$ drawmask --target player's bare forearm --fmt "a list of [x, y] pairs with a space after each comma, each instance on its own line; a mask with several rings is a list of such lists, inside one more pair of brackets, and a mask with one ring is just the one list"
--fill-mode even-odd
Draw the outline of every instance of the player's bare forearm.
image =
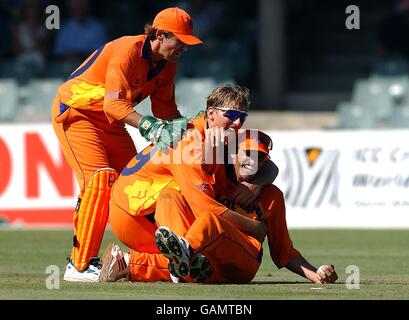
[[180, 113], [180, 112], [178, 109], [177, 112], [173, 115], [167, 118], [164, 118], [164, 120], [166, 120], [171, 121], [176, 119], [179, 118], [183, 117]]
[[248, 181], [242, 181], [233, 191], [231, 195], [233, 201], [237, 204], [244, 207], [249, 205], [257, 199], [261, 193], [263, 187], [272, 184], [276, 178], [278, 174], [278, 168], [273, 162], [269, 160], [262, 167], [258, 172], [255, 177]]
[[127, 124], [136, 128], [138, 128], [138, 125], [142, 117], [143, 116], [135, 111], [130, 114], [122, 119], [123, 122]]
[[242, 232], [252, 236], [258, 240], [258, 241], [263, 242], [265, 237], [267, 233], [267, 228], [264, 222], [255, 220], [244, 216], [232, 210], [228, 210], [221, 214], [221, 216], [232, 224]]
[[315, 283], [319, 284], [328, 283], [334, 283], [338, 278], [338, 276], [333, 265], [322, 265], [318, 269], [311, 265], [305, 258], [300, 255], [290, 261], [286, 266], [287, 269], [304, 277]]
[[301, 255], [299, 255], [290, 261], [285, 267], [289, 270], [316, 283], [320, 283], [319, 282], [320, 277], [316, 274], [317, 269], [313, 266]]
[[279, 172], [278, 168], [274, 162], [270, 160], [268, 160], [260, 169], [254, 177], [249, 181], [248, 182], [254, 185], [256, 185], [262, 187], [273, 183], [277, 177]]

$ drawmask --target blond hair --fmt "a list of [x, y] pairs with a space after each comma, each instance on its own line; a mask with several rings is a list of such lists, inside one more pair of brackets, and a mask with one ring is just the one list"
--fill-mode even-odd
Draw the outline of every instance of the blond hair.
[[237, 85], [224, 84], [216, 87], [207, 98], [207, 103], [206, 110], [212, 107], [217, 108], [232, 108], [233, 104], [235, 109], [237, 108], [243, 111], [247, 111], [250, 105], [249, 93], [249, 89], [245, 87], [241, 87]]

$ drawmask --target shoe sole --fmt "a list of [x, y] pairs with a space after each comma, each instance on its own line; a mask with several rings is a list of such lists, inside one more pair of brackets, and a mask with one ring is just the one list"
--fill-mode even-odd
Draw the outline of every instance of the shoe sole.
[[162, 254], [169, 260], [168, 269], [174, 276], [181, 277], [187, 276], [189, 273], [189, 264], [183, 261], [183, 250], [180, 243], [178, 238], [168, 229], [164, 227], [160, 227], [155, 234], [155, 242], [157, 247]]
[[101, 282], [111, 282], [109, 279], [109, 269], [112, 262], [115, 258], [113, 257], [111, 253], [112, 249], [115, 244], [113, 243], [111, 243], [107, 248], [104, 253], [102, 262], [103, 261], [100, 273], [99, 280]]
[[213, 270], [212, 269], [209, 261], [206, 256], [203, 255], [199, 253], [196, 253], [194, 257], [192, 259], [190, 266], [190, 273], [189, 271], [190, 276], [198, 282], [202, 282], [213, 274]]

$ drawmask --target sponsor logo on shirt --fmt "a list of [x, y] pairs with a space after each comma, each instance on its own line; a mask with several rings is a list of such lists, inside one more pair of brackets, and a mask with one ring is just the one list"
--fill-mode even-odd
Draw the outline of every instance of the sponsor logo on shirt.
[[110, 91], [107, 95], [108, 98], [113, 99], [118, 99], [122, 98], [122, 96], [120, 92]]
[[207, 184], [199, 184], [201, 185], [197, 185], [196, 188], [196, 189], [200, 191], [204, 191], [209, 190], [209, 185]]

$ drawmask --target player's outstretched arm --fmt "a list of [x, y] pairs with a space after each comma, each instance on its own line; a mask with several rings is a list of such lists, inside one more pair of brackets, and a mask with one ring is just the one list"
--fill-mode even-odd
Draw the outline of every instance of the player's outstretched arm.
[[290, 261], [286, 266], [287, 269], [299, 275], [308, 279], [313, 282], [318, 284], [327, 283], [334, 283], [338, 278], [333, 265], [324, 265], [317, 269], [308, 262], [303, 256], [300, 255]]

